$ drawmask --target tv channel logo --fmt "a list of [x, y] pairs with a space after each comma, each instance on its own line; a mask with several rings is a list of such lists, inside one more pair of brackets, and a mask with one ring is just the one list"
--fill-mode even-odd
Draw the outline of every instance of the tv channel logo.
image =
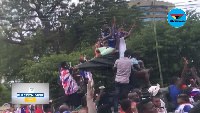
[[13, 83], [12, 86], [12, 103], [15, 104], [49, 104], [49, 84], [47, 83]]
[[184, 25], [186, 21], [187, 18], [185, 12], [181, 9], [177, 9], [179, 8], [175, 9], [174, 9], [169, 12], [168, 17], [168, 23], [172, 26], [176, 28], [178, 28]]

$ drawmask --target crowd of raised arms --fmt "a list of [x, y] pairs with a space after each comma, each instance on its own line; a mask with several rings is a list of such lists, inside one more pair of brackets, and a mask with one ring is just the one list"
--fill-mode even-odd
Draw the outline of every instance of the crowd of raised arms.
[[[200, 90], [197, 88], [200, 84], [200, 80], [194, 67], [190, 69], [187, 68], [188, 63], [187, 59], [183, 57], [184, 64], [182, 72], [179, 79], [179, 75], [174, 75], [175, 77], [171, 78], [171, 84], [167, 90], [168, 92], [165, 96], [162, 92], [159, 84], [153, 85], [150, 83], [149, 78], [150, 73], [153, 68], [145, 68], [143, 61], [139, 59], [141, 52], [132, 52], [126, 49], [126, 45], [125, 40], [132, 34], [135, 24], [133, 24], [128, 32], [124, 31], [123, 26], [121, 26], [117, 31], [115, 23], [116, 19], [114, 16], [112, 28], [106, 24], [103, 26], [103, 30], [102, 37], [98, 39], [95, 45], [95, 57], [100, 57], [118, 52], [119, 52], [119, 59], [116, 60], [113, 66], [113, 70], [115, 73], [115, 80], [114, 91], [108, 91], [105, 86], [100, 86], [99, 89], [94, 89], [95, 84], [93, 80], [92, 73], [90, 72], [80, 70], [76, 67], [72, 69], [67, 62], [63, 61], [61, 64], [60, 73], [60, 81], [61, 85], [64, 90], [67, 99], [65, 103], [61, 105], [56, 112], [51, 105], [34, 105], [34, 110], [28, 105], [23, 105], [15, 110], [15, 113], [29, 113], [30, 111], [36, 113], [50, 112], [65, 113], [169, 113], [167, 112], [176, 113], [200, 113]], [[189, 80], [191, 84], [186, 84], [186, 76], [188, 72], [191, 72], [193, 76]], [[80, 64], [86, 62], [86, 56], [79, 58]], [[142, 91], [144, 88], [151, 95], [145, 97]], [[139, 80], [143, 80], [143, 86], [138, 86], [137, 81]]]

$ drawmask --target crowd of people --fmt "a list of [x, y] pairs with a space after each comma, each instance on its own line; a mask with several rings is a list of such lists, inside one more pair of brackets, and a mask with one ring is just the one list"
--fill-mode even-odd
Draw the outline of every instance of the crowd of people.
[[[200, 80], [194, 67], [189, 70], [193, 76], [190, 80], [190, 84], [186, 84], [186, 77], [188, 70], [187, 68], [188, 62], [186, 58], [183, 58], [184, 64], [183, 71], [182, 69], [181, 77], [172, 77], [172, 84], [168, 88], [169, 95], [169, 99], [165, 100], [161, 100], [163, 95], [160, 89], [160, 85], [158, 84], [154, 86], [148, 83], [146, 86], [150, 95], [149, 97], [143, 98], [141, 90], [137, 88], [129, 87], [133, 85], [129, 82], [131, 77], [131, 73], [134, 73], [133, 69], [135, 64], [133, 62], [133, 58], [131, 58], [132, 53], [128, 50], [126, 50], [123, 57], [116, 60], [114, 64], [113, 69], [116, 73], [115, 78], [115, 90], [113, 94], [111, 94], [111, 101], [104, 104], [107, 106], [104, 106], [101, 101], [105, 101], [103, 97], [106, 92], [101, 87], [97, 97], [94, 92], [94, 82], [91, 75], [89, 78], [87, 73], [83, 76], [78, 76], [82, 78], [86, 78], [86, 94], [82, 96], [82, 99], [80, 99], [80, 102], [76, 101], [77, 104], [73, 104], [74, 100], [69, 94], [68, 96], [71, 101], [66, 105], [61, 105], [67, 108], [70, 106], [74, 106], [78, 108], [70, 111], [68, 109], [67, 112], [78, 113], [113, 113], [111, 112], [118, 113], [166, 113], [170, 112], [174, 113], [198, 113], [198, 108], [200, 104], [200, 90], [198, 87], [200, 83]], [[78, 96], [74, 96], [76, 99], [81, 96], [79, 94], [79, 97], [76, 93], [70, 94]], [[70, 78], [64, 76], [64, 74], [60, 74], [65, 78]], [[144, 78], [144, 83], [147, 80]], [[142, 65], [136, 64], [140, 67]], [[69, 93], [71, 91], [67, 88]], [[76, 82], [75, 78], [73, 81]], [[141, 70], [146, 70], [145, 68]], [[65, 81], [64, 79], [60, 81]], [[78, 106], [76, 105], [81, 104]], [[72, 77], [73, 73], [71, 76]], [[74, 82], [69, 82], [72, 83]]]
[[[91, 73], [79, 70], [76, 68], [72, 71], [72, 75], [70, 77], [70, 72], [66, 65], [61, 66], [61, 79], [65, 93], [69, 98], [69, 102], [66, 106], [74, 106], [78, 108], [77, 109], [70, 111], [76, 113], [88, 113], [105, 112], [112, 113], [110, 112], [119, 113], [164, 113], [171, 112], [180, 113], [187, 113], [195, 111], [195, 106], [198, 106], [200, 102], [199, 101], [200, 91], [198, 87], [197, 83], [200, 84], [200, 79], [197, 74], [194, 68], [190, 69], [191, 73], [193, 74], [193, 78], [190, 79], [191, 83], [190, 85], [185, 85], [186, 77], [188, 69], [187, 68], [188, 63], [186, 58], [183, 58], [184, 62], [184, 67], [181, 76], [181, 78], [177, 77], [172, 77], [172, 85], [168, 87], [169, 95], [168, 102], [162, 100], [161, 97], [160, 85], [152, 86], [149, 80], [150, 71], [154, 68], [145, 68], [143, 61], [138, 59], [141, 53], [139, 52], [132, 52], [126, 49], [126, 45], [125, 40], [130, 36], [133, 31], [135, 24], [132, 25], [129, 32], [124, 31], [122, 25], [117, 31], [115, 26], [116, 18], [114, 17], [113, 24], [111, 28], [106, 24], [102, 34], [102, 38], [99, 38], [95, 46], [95, 57], [100, 57], [115, 52], [119, 52], [119, 59], [116, 60], [113, 66], [113, 71], [116, 73], [115, 78], [115, 92], [111, 94], [107, 97], [111, 97], [111, 101], [106, 103], [100, 103], [105, 100], [104, 95], [106, 92], [103, 93], [102, 88], [97, 98], [95, 97], [93, 87], [94, 84]], [[137, 79], [142, 79], [144, 84], [144, 88], [148, 88], [148, 92], [150, 93], [150, 97], [146, 98], [142, 98], [142, 94], [140, 89], [136, 89], [135, 83]], [[77, 84], [82, 83], [81, 87], [87, 86], [83, 92], [87, 92], [87, 95], [82, 94], [82, 99], [78, 99], [80, 98], [80, 92], [78, 96]], [[63, 73], [63, 69], [67, 70], [68, 75]], [[79, 76], [79, 78], [75, 77], [79, 73], [84, 73]], [[82, 58], [81, 63], [86, 62]], [[81, 103], [81, 107], [77, 107]], [[71, 95], [67, 95], [71, 92]], [[79, 82], [76, 83], [77, 79]], [[65, 88], [68, 86], [69, 88]], [[64, 79], [67, 78], [67, 80]], [[168, 103], [168, 105], [165, 104]]]
[[[143, 61], [138, 59], [141, 53], [139, 52], [132, 52], [126, 49], [126, 45], [125, 40], [130, 36], [133, 31], [135, 24], [132, 25], [129, 32], [124, 31], [122, 25], [117, 31], [115, 23], [116, 19], [114, 16], [113, 25], [111, 28], [106, 24], [104, 27], [102, 38], [99, 38], [95, 46], [95, 57], [101, 57], [108, 54], [112, 54], [114, 52], [119, 52], [119, 59], [116, 60], [113, 66], [113, 70], [116, 74], [115, 75], [115, 88], [114, 93], [109, 93], [104, 91], [105, 87], [103, 86], [99, 87], [99, 89], [94, 90], [94, 86], [95, 84], [93, 80], [92, 73], [86, 71], [80, 70], [76, 67], [72, 69], [66, 61], [62, 62], [60, 70], [60, 82], [63, 89], [67, 98], [66, 102], [60, 106], [57, 112], [60, 113], [112, 113], [166, 113], [170, 112], [181, 113], [199, 113], [200, 105], [200, 89], [197, 88], [200, 84], [200, 80], [194, 67], [189, 70], [193, 76], [190, 80], [190, 84], [186, 84], [186, 77], [188, 70], [188, 62], [186, 58], [183, 58], [184, 63], [184, 67], [181, 74], [181, 77], [173, 77], [171, 81], [172, 81], [172, 85], [168, 86], [169, 97], [167, 101], [162, 99], [163, 94], [160, 89], [160, 85], [152, 85], [149, 80], [150, 72], [153, 68], [145, 68]], [[136, 87], [135, 83], [138, 79], [142, 79], [145, 87], [150, 95], [150, 96], [144, 98], [140, 88]], [[51, 106], [46, 106], [36, 105], [35, 113], [49, 112], [53, 112]], [[83, 59], [82, 56], [79, 60], [81, 64], [87, 61], [85, 57]], [[28, 106], [22, 106], [21, 113], [25, 113], [24, 109]], [[29, 111], [27, 108], [26, 113]]]

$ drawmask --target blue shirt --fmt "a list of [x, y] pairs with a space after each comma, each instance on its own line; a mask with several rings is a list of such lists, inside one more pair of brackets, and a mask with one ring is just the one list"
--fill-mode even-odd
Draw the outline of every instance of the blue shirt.
[[[133, 58], [131, 59], [133, 64], [134, 65], [138, 65], [138, 60], [135, 58]], [[132, 71], [133, 69], [133, 71], [137, 71], [137, 69], [135, 69], [133, 65], [133, 67]]]
[[177, 98], [178, 95], [182, 93], [177, 87], [178, 86], [173, 85], [169, 87], [169, 90], [170, 96], [174, 105], [177, 107], [178, 107]]
[[[108, 48], [109, 47], [115, 48], [116, 44], [116, 39], [118, 36], [118, 31], [116, 30], [114, 30], [114, 35], [107, 38], [108, 43], [107, 44]], [[111, 33], [104, 33], [104, 37], [109, 35]]]

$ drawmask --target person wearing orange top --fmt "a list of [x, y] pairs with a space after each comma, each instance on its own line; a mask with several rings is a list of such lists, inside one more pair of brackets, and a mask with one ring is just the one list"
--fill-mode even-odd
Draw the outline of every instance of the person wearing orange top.
[[99, 54], [96, 50], [99, 48], [104, 46], [104, 44], [102, 38], [99, 38], [97, 42], [94, 47], [95, 49], [95, 56], [96, 58]]

